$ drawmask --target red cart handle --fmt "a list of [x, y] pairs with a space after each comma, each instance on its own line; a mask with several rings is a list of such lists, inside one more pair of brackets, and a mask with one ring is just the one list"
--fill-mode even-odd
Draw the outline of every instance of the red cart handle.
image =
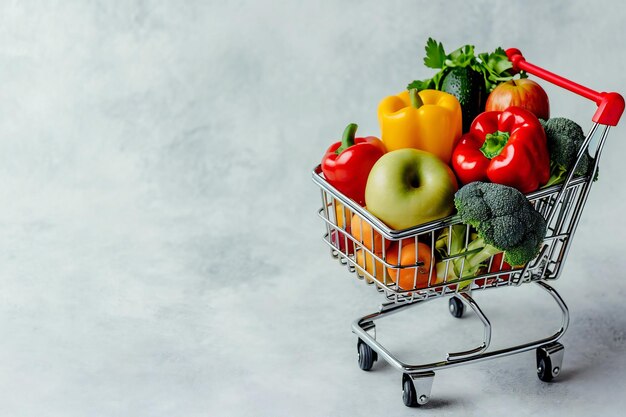
[[519, 49], [511, 48], [506, 50], [506, 54], [513, 65], [514, 72], [522, 70], [575, 93], [590, 100], [595, 102], [598, 108], [592, 119], [596, 123], [613, 126], [617, 125], [624, 110], [625, 105], [624, 98], [619, 94], [615, 92], [598, 92], [569, 80], [526, 61]]

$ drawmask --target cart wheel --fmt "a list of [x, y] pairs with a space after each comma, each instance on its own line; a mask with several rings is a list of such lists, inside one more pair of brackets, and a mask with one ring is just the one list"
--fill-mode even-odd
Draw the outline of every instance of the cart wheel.
[[549, 382], [551, 381], [560, 374], [562, 365], [564, 349], [563, 345], [557, 342], [537, 348], [536, 352], [537, 370], [537, 374], [539, 379], [545, 382]]
[[537, 369], [538, 378], [545, 382], [551, 382], [554, 376], [552, 372], [552, 365], [551, 361], [549, 357], [543, 357], [538, 360]]
[[417, 407], [418, 405], [416, 391], [412, 380], [409, 375], [404, 374], [403, 379], [402, 390], [403, 394], [402, 396], [405, 406], [410, 407]]
[[452, 316], [456, 318], [460, 318], [463, 316], [465, 307], [463, 303], [458, 297], [454, 296], [449, 299], [449, 310]]
[[428, 403], [430, 399], [432, 388], [432, 386], [435, 374], [433, 371], [427, 371], [410, 375], [406, 373], [403, 374], [402, 381], [403, 401], [406, 406], [411, 407], [416, 407], [424, 405]]
[[360, 368], [365, 371], [370, 371], [374, 363], [377, 359], [377, 355], [372, 348], [360, 339], [359, 340], [357, 345], [358, 357], [358, 363]]

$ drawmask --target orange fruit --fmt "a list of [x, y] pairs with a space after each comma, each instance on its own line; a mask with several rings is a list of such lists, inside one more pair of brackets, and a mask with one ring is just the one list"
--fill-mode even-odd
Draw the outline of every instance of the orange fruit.
[[385, 265], [369, 253], [362, 249], [359, 249], [356, 254], [357, 270], [360, 275], [364, 275], [368, 282], [373, 282], [365, 273], [365, 271], [382, 283], [385, 283]]
[[362, 243], [368, 249], [377, 254], [383, 253], [383, 243], [386, 249], [390, 244], [390, 240], [384, 239], [382, 235], [373, 229], [371, 225], [357, 214], [355, 214], [351, 220], [351, 233], [354, 238]]
[[[346, 207], [341, 203], [337, 200], [335, 200], [335, 213], [336, 225], [340, 228], [346, 230], [350, 228], [351, 221], [352, 217], [352, 213], [350, 209]], [[344, 222], [344, 214], [345, 216], [345, 223]]]
[[[386, 257], [388, 263], [397, 267], [387, 267], [388, 273], [392, 280], [403, 290], [421, 289], [426, 288], [429, 284], [429, 273], [432, 261], [431, 248], [426, 244], [419, 242], [417, 246], [413, 243], [402, 245], [401, 251], [399, 245], [394, 245], [387, 250]], [[436, 269], [433, 264], [431, 277], [430, 281], [434, 284], [436, 280]], [[409, 267], [417, 263], [422, 261], [423, 265], [418, 267]], [[396, 266], [405, 266], [409, 268], [400, 269]], [[416, 248], [418, 253], [416, 258]]]

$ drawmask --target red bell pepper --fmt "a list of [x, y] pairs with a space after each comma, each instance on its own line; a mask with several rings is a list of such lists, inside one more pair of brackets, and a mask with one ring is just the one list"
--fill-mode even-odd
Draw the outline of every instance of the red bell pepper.
[[337, 142], [330, 146], [324, 155], [321, 166], [323, 174], [328, 182], [343, 194], [352, 199], [363, 207], [365, 203], [365, 188], [368, 176], [372, 167], [379, 158], [386, 153], [385, 144], [375, 137], [354, 138], [358, 126], [354, 124], [349, 124], [344, 131], [341, 143]]
[[475, 181], [487, 181], [511, 186], [525, 193], [536, 190], [550, 179], [550, 160], [545, 133], [537, 117], [529, 111], [519, 107], [512, 106], [503, 111], [488, 111], [477, 116], [473, 122], [468, 133], [462, 136], [452, 154], [452, 167], [462, 183], [466, 184]]

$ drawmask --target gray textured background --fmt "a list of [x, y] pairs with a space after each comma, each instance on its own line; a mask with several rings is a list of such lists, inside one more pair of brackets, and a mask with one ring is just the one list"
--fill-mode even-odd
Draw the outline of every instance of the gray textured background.
[[[331, 260], [321, 238], [323, 226], [316, 214], [320, 195], [310, 180], [310, 171], [348, 122], [359, 122], [361, 134], [377, 134], [376, 107], [382, 97], [401, 91], [408, 81], [432, 75], [421, 63], [425, 41], [430, 35], [452, 48], [471, 42], [482, 52], [500, 45], [519, 47], [529, 60], [599, 90], [626, 92], [625, 8], [620, 1], [472, 2], [431, 0], [408, 2], [229, 1], [5, 2], [0, 3], [0, 232], [0, 416], [279, 416], [416, 415], [401, 404], [399, 373], [379, 363], [369, 375], [358, 370], [350, 321], [374, 309], [383, 299]], [[601, 166], [601, 178], [592, 192], [562, 279], [555, 284], [571, 307], [572, 325], [564, 340], [566, 355], [562, 380], [548, 386], [535, 378], [533, 353], [440, 372], [435, 380], [432, 401], [421, 415], [476, 415], [617, 416], [626, 406], [626, 322], [623, 237], [625, 128], [612, 130]], [[441, 301], [379, 324], [380, 336], [407, 359], [439, 359], [444, 352], [476, 343], [482, 332], [473, 318], [453, 322]], [[532, 288], [520, 287], [484, 295], [485, 309], [494, 322], [496, 343], [501, 345], [547, 334], [559, 324], [553, 304]], [[553, 115], [569, 116], [588, 128], [594, 105], [549, 87]]]

